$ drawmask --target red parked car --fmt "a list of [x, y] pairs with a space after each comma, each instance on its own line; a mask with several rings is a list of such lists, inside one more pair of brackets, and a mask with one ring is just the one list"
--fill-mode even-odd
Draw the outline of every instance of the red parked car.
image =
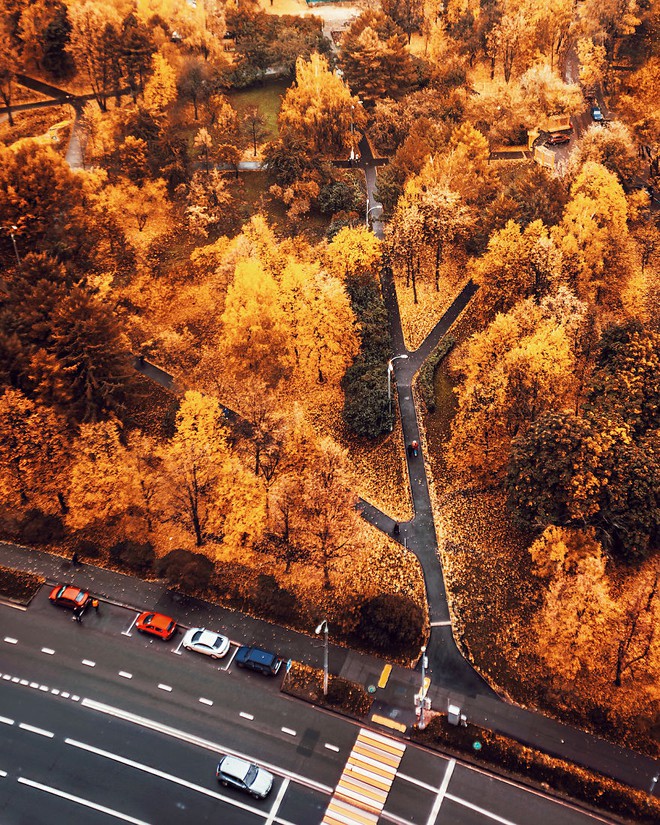
[[56, 585], [49, 594], [49, 598], [53, 604], [73, 609], [79, 609], [84, 610], [88, 605], [91, 598], [89, 592], [77, 587], [70, 585]]
[[547, 146], [551, 146], [564, 144], [570, 142], [571, 138], [570, 135], [563, 133], [553, 133], [546, 139], [545, 144]]
[[176, 630], [176, 622], [170, 617], [158, 613], [145, 611], [138, 618], [135, 625], [138, 631], [151, 635], [153, 635], [165, 640], [171, 639]]

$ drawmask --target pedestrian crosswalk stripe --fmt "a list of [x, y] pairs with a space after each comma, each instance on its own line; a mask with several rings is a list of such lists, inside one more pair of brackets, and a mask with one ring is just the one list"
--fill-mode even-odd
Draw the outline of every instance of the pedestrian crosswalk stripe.
[[375, 825], [383, 809], [400, 763], [406, 748], [405, 744], [366, 729], [361, 729], [325, 814], [322, 825]]

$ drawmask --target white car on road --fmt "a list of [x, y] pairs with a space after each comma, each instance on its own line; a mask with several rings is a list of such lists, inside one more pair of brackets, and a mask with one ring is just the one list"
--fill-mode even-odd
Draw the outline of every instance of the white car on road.
[[191, 628], [185, 635], [182, 642], [182, 646], [189, 650], [207, 655], [215, 659], [225, 656], [229, 650], [230, 646], [230, 641], [226, 636], [201, 628]]

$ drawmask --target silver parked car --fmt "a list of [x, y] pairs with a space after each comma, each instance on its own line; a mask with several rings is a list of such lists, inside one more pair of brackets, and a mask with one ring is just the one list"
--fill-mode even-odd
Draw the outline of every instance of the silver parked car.
[[256, 764], [235, 756], [227, 755], [221, 758], [217, 766], [216, 775], [218, 782], [226, 786], [230, 786], [246, 792], [257, 798], [265, 798], [271, 791], [274, 778], [272, 774]]
[[183, 648], [207, 655], [215, 659], [225, 656], [229, 650], [230, 646], [230, 641], [226, 636], [201, 628], [192, 628], [186, 633], [182, 642]]

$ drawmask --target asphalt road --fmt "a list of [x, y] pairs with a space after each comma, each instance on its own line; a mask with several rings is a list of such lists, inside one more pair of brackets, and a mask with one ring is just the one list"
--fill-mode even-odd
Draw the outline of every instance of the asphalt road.
[[[68, 611], [50, 606], [44, 587], [26, 613], [0, 604], [0, 821], [5, 825], [129, 822], [165, 825], [180, 823], [271, 823], [313, 825], [320, 822], [354, 747], [360, 726], [280, 694], [279, 678], [269, 679], [232, 667], [233, 648], [225, 659], [216, 662], [180, 649], [181, 632], [168, 644], [137, 635], [132, 627], [136, 612], [102, 603], [100, 613], [88, 612], [82, 626], [72, 622]], [[408, 743], [389, 791], [380, 822], [458, 825], [524, 825], [534, 821], [565, 825], [603, 821], [438, 754], [427, 752]], [[217, 785], [213, 774], [219, 753], [234, 752], [265, 764], [277, 777], [269, 799], [257, 801]]]

